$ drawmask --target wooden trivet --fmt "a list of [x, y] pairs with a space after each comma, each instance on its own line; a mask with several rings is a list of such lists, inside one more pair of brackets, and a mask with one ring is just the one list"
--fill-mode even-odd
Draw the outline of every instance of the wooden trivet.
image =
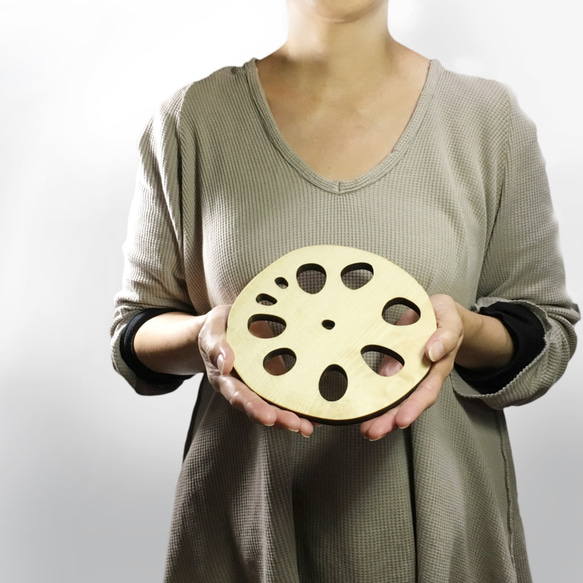
[[[425, 343], [436, 328], [435, 316], [429, 297], [419, 283], [405, 271], [385, 258], [363, 250], [339, 246], [312, 246], [298, 249], [278, 259], [255, 277], [243, 290], [233, 305], [228, 319], [227, 340], [235, 354], [235, 370], [242, 380], [265, 400], [310, 419], [333, 424], [358, 422], [377, 415], [403, 400], [427, 374], [430, 364], [424, 355]], [[391, 360], [400, 370], [391, 376], [384, 376], [376, 372], [382, 358]], [[414, 311], [416, 322], [397, 326], [396, 321], [405, 311]]]

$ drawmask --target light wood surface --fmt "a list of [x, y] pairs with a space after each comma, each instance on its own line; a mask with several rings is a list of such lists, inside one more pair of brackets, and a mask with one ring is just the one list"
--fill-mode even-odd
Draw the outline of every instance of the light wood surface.
[[[435, 316], [428, 296], [416, 280], [401, 268], [382, 257], [359, 249], [337, 246], [313, 246], [298, 249], [280, 258], [255, 277], [244, 289], [232, 306], [227, 329], [227, 340], [235, 353], [235, 370], [245, 383], [267, 401], [306, 417], [328, 423], [351, 423], [371, 417], [399, 402], [422, 380], [429, 370], [429, 363], [424, 356], [424, 345], [436, 328]], [[403, 365], [394, 375], [385, 377], [377, 372], [377, 364], [363, 356], [363, 351], [393, 357]], [[413, 307], [420, 317], [408, 326], [391, 323], [391, 312], [402, 313]]]

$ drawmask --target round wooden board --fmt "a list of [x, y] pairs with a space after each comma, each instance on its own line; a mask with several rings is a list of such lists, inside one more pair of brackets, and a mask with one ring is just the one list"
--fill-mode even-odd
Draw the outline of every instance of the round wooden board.
[[[398, 403], [422, 380], [429, 370], [429, 363], [424, 355], [424, 345], [436, 328], [435, 316], [429, 297], [417, 281], [401, 268], [384, 258], [363, 250], [338, 246], [312, 246], [298, 249], [278, 259], [259, 274], [246, 286], [232, 306], [228, 322], [227, 339], [235, 354], [235, 370], [242, 380], [265, 400], [305, 417], [327, 423], [352, 423], [372, 417]], [[376, 373], [379, 361], [386, 356], [403, 365], [396, 374], [385, 376]], [[416, 322], [406, 325], [395, 325], [399, 315], [412, 308], [419, 316]]]

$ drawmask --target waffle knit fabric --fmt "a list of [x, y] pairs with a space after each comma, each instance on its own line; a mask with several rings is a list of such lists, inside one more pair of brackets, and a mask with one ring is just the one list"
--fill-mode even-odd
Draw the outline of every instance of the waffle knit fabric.
[[119, 355], [119, 337], [128, 320], [145, 309], [160, 307], [201, 314], [219, 304], [232, 303], [247, 282], [281, 255], [306, 245], [333, 244], [360, 248], [384, 256], [411, 273], [430, 294], [445, 293], [474, 310], [502, 301], [527, 305], [545, 328], [545, 350], [502, 389], [488, 395], [472, 388], [454, 371], [446, 380], [437, 402], [410, 427], [374, 443], [363, 440], [356, 425], [318, 427], [311, 439], [253, 424], [202, 381], [177, 489], [165, 583], [205, 582], [320, 583], [525, 583], [530, 579], [511, 453], [503, 408], [540, 398], [561, 375], [576, 346], [573, 326], [579, 313], [566, 293], [556, 225], [534, 126], [500, 83], [450, 73], [434, 60], [414, 114], [392, 153], [364, 175], [349, 181], [331, 181], [315, 173], [291, 150], [277, 129], [261, 88], [253, 59], [241, 67], [224, 68], [176, 93], [153, 117], [140, 143], [141, 166], [130, 218], [123, 289], [117, 296], [112, 338], [114, 366], [140, 394], [162, 394], [170, 389], [139, 379]]

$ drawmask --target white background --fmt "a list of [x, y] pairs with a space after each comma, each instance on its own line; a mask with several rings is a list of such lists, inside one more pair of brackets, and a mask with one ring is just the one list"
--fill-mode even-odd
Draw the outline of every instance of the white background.
[[[158, 103], [180, 87], [224, 65], [239, 65], [252, 56], [262, 57], [284, 41], [284, 0], [157, 1], [151, 0], [0, 0], [0, 580], [9, 583], [155, 583], [161, 581], [175, 483], [195, 391], [192, 381], [170, 396], [150, 398], [137, 396], [111, 369], [107, 344], [113, 297], [121, 282], [121, 248], [136, 169], [136, 143], [149, 116]], [[562, 229], [562, 243], [572, 296], [582, 301], [582, 205], [580, 76], [581, 38], [572, 0], [492, 0], [480, 3], [463, 0], [391, 0], [391, 30], [398, 40], [453, 70], [495, 78], [511, 85], [526, 112], [536, 120]], [[519, 492], [535, 582], [580, 583], [583, 522], [582, 413], [583, 399], [579, 380], [583, 373], [583, 349], [564, 377], [546, 397], [529, 406], [507, 411], [519, 481]]]

